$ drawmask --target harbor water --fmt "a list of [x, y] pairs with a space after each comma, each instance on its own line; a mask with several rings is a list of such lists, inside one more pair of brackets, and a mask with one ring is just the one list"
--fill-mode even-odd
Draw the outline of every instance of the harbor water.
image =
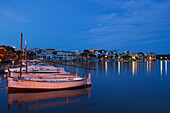
[[91, 73], [92, 84], [91, 88], [76, 89], [66, 90], [50, 91], [46, 92], [32, 92], [22, 93], [24, 92], [16, 93], [9, 93], [7, 85], [7, 78], [4, 76], [6, 73], [0, 75], [0, 113], [7, 113], [5, 112], [14, 113], [51, 113], [71, 113], [69, 112], [78, 113], [82, 112], [87, 113], [95, 113], [93, 112], [102, 113], [152, 113], [150, 112], [159, 113], [169, 113], [170, 111], [170, 61], [158, 61], [156, 62], [145, 62], [147, 63], [139, 62], [124, 63], [122, 62], [75, 62], [72, 64], [79, 67], [73, 67], [64, 65], [55, 64], [55, 66], [60, 66], [65, 68], [65, 70], [71, 72], [77, 70], [79, 76], [83, 76], [83, 68], [78, 68], [84, 66], [92, 69], [85, 69], [84, 74], [85, 76]]

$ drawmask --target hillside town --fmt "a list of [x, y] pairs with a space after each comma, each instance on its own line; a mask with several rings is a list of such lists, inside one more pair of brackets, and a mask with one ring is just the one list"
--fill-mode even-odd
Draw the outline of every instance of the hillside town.
[[[165, 55], [162, 57], [157, 57], [156, 53], [151, 52], [149, 53], [137, 52], [139, 53], [133, 53], [133, 52], [128, 50], [123, 53], [117, 50], [108, 51], [104, 50], [92, 49], [90, 50], [86, 49], [82, 51], [81, 50], [65, 51], [61, 49], [57, 50], [54, 49], [56, 48], [48, 48], [44, 50], [39, 48], [33, 48], [35, 49], [30, 49], [27, 51], [28, 59], [39, 59], [57, 61], [90, 61], [88, 62], [97, 61], [119, 61], [127, 62], [132, 61], [154, 61], [164, 59], [164, 60], [169, 59], [169, 57]], [[15, 60], [16, 60], [19, 58], [20, 48], [18, 48], [2, 45], [4, 46], [0, 46], [0, 61]], [[22, 49], [23, 55], [24, 57], [24, 53], [25, 49]]]

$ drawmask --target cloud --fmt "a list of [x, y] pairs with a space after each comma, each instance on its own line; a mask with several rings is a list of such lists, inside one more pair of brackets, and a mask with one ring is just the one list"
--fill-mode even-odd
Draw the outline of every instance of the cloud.
[[10, 12], [0, 10], [0, 15], [3, 16], [7, 17], [17, 22], [22, 22], [20, 23], [28, 22], [26, 20], [20, 17], [19, 16], [14, 14], [15, 13], [8, 13]]
[[20, 0], [16, 1], [17, 0], [12, 0], [8, 1], [8, 0], [6, 1], [1, 1], [0, 4], [0, 14], [1, 18], [5, 18], [4, 21], [7, 21], [6, 18], [10, 19], [16, 22], [23, 23], [27, 22], [26, 18], [24, 18], [25, 13], [24, 10], [26, 9], [21, 8], [22, 5]]
[[[92, 40], [95, 40], [96, 43], [103, 43], [101, 42], [109, 43], [111, 42], [117, 46], [115, 47], [121, 47], [125, 45], [126, 46], [130, 45], [134, 46], [147, 44], [159, 41], [161, 41], [157, 39], [153, 39], [153, 36], [157, 38], [161, 37], [161, 40], [166, 40], [169, 38], [170, 34], [165, 31], [170, 31], [170, 3], [169, 1], [165, 1], [161, 2], [162, 1], [142, 0], [131, 0], [127, 1], [123, 0], [118, 1], [110, 0], [105, 1], [97, 0], [95, 1], [105, 8], [103, 9], [105, 14], [101, 15], [98, 15], [95, 20], [96, 26], [92, 27], [88, 32], [89, 33], [94, 37]], [[122, 44], [121, 45], [116, 44], [115, 42], [119, 42]], [[137, 43], [130, 43], [130, 41], [136, 42]], [[137, 41], [142, 40], [142, 43]]]

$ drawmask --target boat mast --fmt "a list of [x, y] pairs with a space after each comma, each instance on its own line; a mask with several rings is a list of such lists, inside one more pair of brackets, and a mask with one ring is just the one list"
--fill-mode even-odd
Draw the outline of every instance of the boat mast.
[[85, 63], [83, 61], [83, 79], [84, 77], [84, 69], [85, 65], [84, 67]]
[[71, 59], [72, 67], [72, 74], [73, 72], [73, 61]]
[[20, 54], [20, 77], [19, 77], [21, 80], [22, 70], [22, 37], [23, 35], [21, 31], [21, 41]]
[[26, 66], [26, 75], [27, 73], [27, 42], [25, 38], [25, 54]]

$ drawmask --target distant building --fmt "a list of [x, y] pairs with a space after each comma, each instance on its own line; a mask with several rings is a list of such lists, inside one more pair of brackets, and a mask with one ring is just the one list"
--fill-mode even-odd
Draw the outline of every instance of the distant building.
[[112, 53], [113, 51], [113, 59], [115, 59], [120, 58], [121, 52], [117, 50], [113, 50]]
[[113, 51], [109, 51], [107, 57], [108, 55], [108, 59], [114, 59], [113, 56]]
[[46, 52], [46, 58], [48, 59], [61, 60], [66, 60], [66, 61], [75, 59], [74, 56], [75, 56], [74, 52], [66, 51], [60, 49], [56, 51], [54, 51], [53, 50], [55, 49], [51, 50], [54, 52], [51, 53], [53, 54], [48, 54], [52, 52], [47, 51]]
[[151, 53], [153, 52], [149, 53], [146, 54], [147, 60], [154, 61], [152, 60], [156, 60], [156, 53]]
[[55, 53], [55, 48], [49, 48], [45, 49], [45, 52], [48, 54], [53, 54], [54, 51]]
[[91, 51], [89, 52], [94, 53], [95, 53], [96, 50], [97, 52], [97, 47], [94, 51], [91, 47]]
[[125, 50], [125, 54], [129, 56], [132, 56], [133, 53], [131, 51], [127, 50], [126, 52]]
[[[16, 50], [14, 51], [21, 51], [21, 48], [19, 47], [14, 49]], [[22, 48], [22, 52], [24, 53], [24, 48]]]
[[83, 53], [79, 50], [75, 50], [71, 51], [74, 57], [74, 60], [80, 60], [81, 59], [81, 55], [79, 54]]
[[140, 52], [137, 54], [138, 61], [139, 60], [144, 60], [145, 58], [145, 57], [144, 53]]
[[40, 49], [41, 48], [35, 48], [34, 47], [33, 52], [38, 53], [39, 53]]

